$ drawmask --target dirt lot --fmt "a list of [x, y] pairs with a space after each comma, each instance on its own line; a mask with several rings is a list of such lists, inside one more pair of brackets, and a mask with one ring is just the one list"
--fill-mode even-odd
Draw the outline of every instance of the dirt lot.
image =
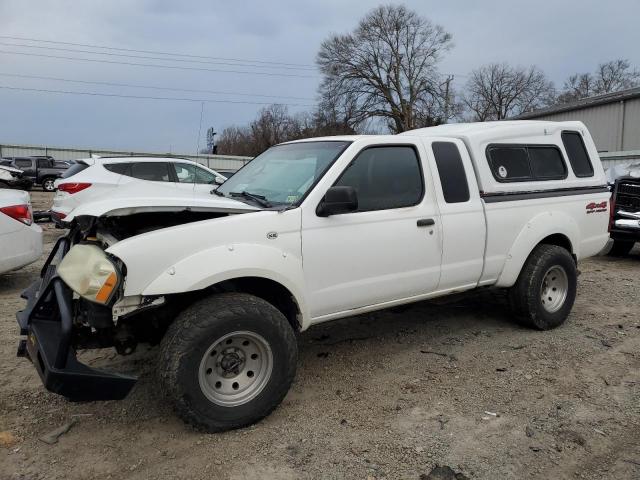
[[[22, 305], [19, 294], [37, 274], [38, 264], [0, 278], [0, 430], [16, 437], [0, 450], [0, 479], [161, 478], [282, 479], [307, 478], [418, 479], [437, 465], [446, 465], [472, 479], [541, 478], [640, 479], [640, 256], [637, 251], [626, 259], [596, 258], [581, 263], [578, 298], [567, 324], [552, 332], [535, 332], [512, 325], [502, 295], [488, 291], [415, 305], [402, 312], [383, 312], [336, 322], [307, 331], [300, 338], [300, 364], [295, 384], [281, 406], [267, 419], [249, 429], [207, 436], [185, 427], [163, 403], [154, 379], [155, 349], [141, 348], [131, 357], [118, 357], [110, 350], [82, 354], [85, 361], [140, 373], [141, 379], [128, 398], [119, 402], [71, 403], [44, 390], [30, 362], [14, 357], [18, 338], [14, 314]], [[38, 437], [68, 422], [73, 417], [79, 422], [54, 445], [42, 443]], [[47, 194], [33, 193], [36, 209], [49, 201]], [[49, 246], [59, 232], [48, 227], [46, 237]]]

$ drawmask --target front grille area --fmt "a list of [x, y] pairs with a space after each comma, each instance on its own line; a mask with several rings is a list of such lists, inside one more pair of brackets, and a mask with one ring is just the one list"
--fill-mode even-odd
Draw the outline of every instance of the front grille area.
[[616, 196], [616, 208], [635, 212], [640, 210], [640, 182], [622, 181], [618, 184]]

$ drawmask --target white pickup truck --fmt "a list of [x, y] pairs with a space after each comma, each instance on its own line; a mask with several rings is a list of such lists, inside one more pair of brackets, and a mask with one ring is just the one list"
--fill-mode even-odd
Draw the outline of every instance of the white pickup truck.
[[38, 280], [23, 295], [29, 302], [17, 316], [23, 336], [18, 352], [31, 358], [47, 389], [76, 400], [124, 398], [135, 382], [136, 377], [97, 370], [77, 361], [76, 349], [114, 346], [122, 354], [131, 353], [138, 342], [161, 343], [158, 373], [163, 390], [183, 420], [204, 431], [219, 431], [248, 425], [266, 416], [282, 401], [294, 377], [298, 355], [296, 333], [322, 322], [481, 287], [508, 288], [515, 319], [543, 331], [564, 323], [575, 301], [577, 277], [576, 262], [599, 252], [608, 240], [610, 194], [594, 143], [582, 122], [511, 122], [448, 125], [417, 130], [398, 135], [325, 137], [276, 145], [254, 159], [215, 191], [211, 200], [187, 205], [112, 198], [78, 207], [67, 220], [71, 232], [57, 243]]

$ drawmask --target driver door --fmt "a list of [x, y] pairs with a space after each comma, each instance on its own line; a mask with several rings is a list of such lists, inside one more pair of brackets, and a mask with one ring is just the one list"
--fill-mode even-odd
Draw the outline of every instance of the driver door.
[[[305, 282], [312, 321], [322, 321], [324, 317], [341, 316], [352, 310], [422, 295], [435, 291], [439, 282], [441, 259], [440, 219], [428, 169], [423, 169], [424, 148], [420, 142], [401, 141], [396, 137], [386, 142], [378, 141], [364, 146], [349, 158], [341, 158], [328, 174], [338, 171], [338, 177], [318, 185], [311, 196], [305, 202], [302, 214], [302, 245]], [[358, 197], [358, 211], [324, 217], [317, 216], [316, 209], [327, 189], [333, 185], [354, 187]]]

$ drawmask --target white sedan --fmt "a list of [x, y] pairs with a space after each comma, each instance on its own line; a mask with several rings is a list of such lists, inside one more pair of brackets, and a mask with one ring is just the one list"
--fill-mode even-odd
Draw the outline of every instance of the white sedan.
[[224, 176], [195, 162], [183, 159], [159, 157], [103, 157], [79, 160], [55, 183], [57, 190], [51, 211], [54, 221], [61, 222], [77, 207], [92, 201], [106, 199], [117, 189], [146, 191], [151, 196], [156, 189], [162, 195], [170, 194], [169, 190], [173, 190], [177, 196], [197, 197], [204, 196], [209, 197], [211, 191], [226, 180]]
[[0, 189], [0, 274], [20, 268], [34, 262], [40, 258], [43, 249], [42, 228], [33, 222], [33, 217], [29, 194], [24, 191], [4, 189]]

